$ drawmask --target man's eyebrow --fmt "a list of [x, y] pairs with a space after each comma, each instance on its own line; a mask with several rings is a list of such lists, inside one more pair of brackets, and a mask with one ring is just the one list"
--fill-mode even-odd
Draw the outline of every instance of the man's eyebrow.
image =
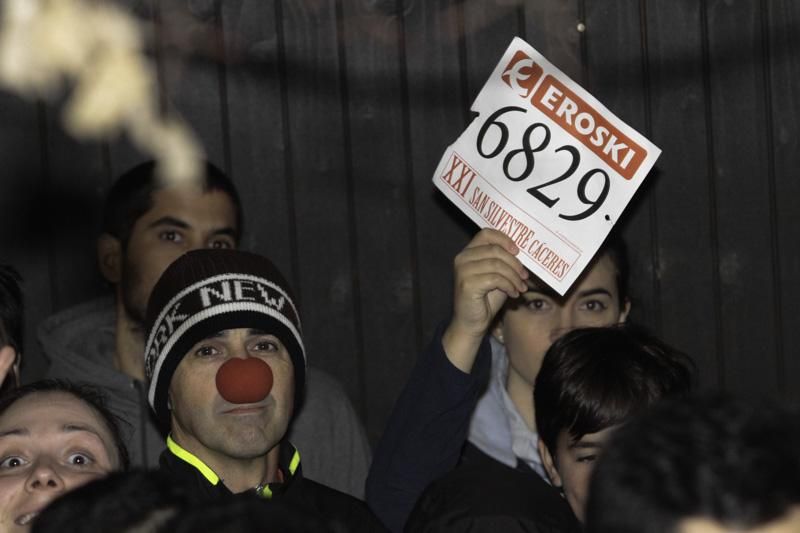
[[14, 428], [0, 432], [0, 438], [11, 436], [25, 436], [30, 434], [30, 431], [26, 428]]
[[223, 227], [225, 228], [220, 228], [213, 231], [212, 234], [216, 236], [220, 235], [229, 236], [233, 238], [237, 237], [238, 233], [234, 227]]
[[186, 229], [190, 228], [190, 225], [186, 222], [177, 218], [169, 216], [165, 216], [158, 219], [153, 222], [148, 226], [151, 228], [161, 226], [174, 226]]

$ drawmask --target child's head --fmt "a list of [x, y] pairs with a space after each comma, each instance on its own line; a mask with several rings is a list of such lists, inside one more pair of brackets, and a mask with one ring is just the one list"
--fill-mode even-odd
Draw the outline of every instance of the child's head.
[[493, 331], [494, 337], [505, 346], [509, 359], [509, 380], [516, 380], [528, 390], [526, 397], [530, 394], [545, 352], [556, 339], [575, 328], [608, 326], [625, 321], [630, 307], [628, 296], [628, 266], [627, 251], [623, 241], [618, 238], [610, 238], [569, 292], [563, 297], [533, 277], [528, 279], [529, 290], [518, 298], [507, 302], [498, 319]]
[[2, 391], [19, 384], [19, 364], [22, 352], [23, 322], [23, 304], [20, 275], [11, 267], [6, 265], [0, 265], [0, 367], [7, 370], [0, 375], [0, 383], [2, 383]]
[[663, 397], [688, 393], [691, 387], [692, 365], [688, 357], [638, 328], [630, 326], [605, 327], [574, 330], [557, 340], [547, 352], [536, 380], [534, 395], [536, 422], [539, 435], [539, 450], [549, 476], [555, 485], [562, 488], [569, 503], [578, 518], [582, 520], [591, 471], [607, 437], [615, 428], [641, 409]]

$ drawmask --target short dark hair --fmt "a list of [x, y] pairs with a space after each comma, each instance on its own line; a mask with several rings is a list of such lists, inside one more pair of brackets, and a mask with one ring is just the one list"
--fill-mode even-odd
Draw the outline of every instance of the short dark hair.
[[[157, 176], [155, 161], [147, 161], [136, 166], [125, 172], [112, 186], [106, 198], [103, 215], [103, 232], [115, 237], [126, 247], [136, 221], [153, 206], [152, 194], [164, 188], [164, 184]], [[228, 195], [232, 201], [236, 212], [236, 240], [238, 241], [243, 231], [243, 216], [241, 203], [234, 184], [224, 172], [207, 160], [204, 165], [205, 171], [202, 177], [202, 186], [204, 191], [221, 191]]]
[[539, 436], [551, 454], [555, 457], [558, 436], [563, 431], [567, 431], [575, 443], [586, 434], [594, 433], [623, 422], [644, 407], [666, 396], [689, 393], [692, 385], [693, 364], [685, 354], [669, 346], [640, 327], [623, 324], [609, 327], [577, 329], [562, 336], [548, 349], [535, 382], [534, 395], [536, 425]]
[[23, 301], [20, 275], [13, 267], [6, 265], [0, 265], [0, 347], [10, 346], [16, 350], [18, 354], [22, 352], [23, 338]]
[[706, 395], [671, 401], [655, 406], [616, 432], [611, 438], [593, 473], [587, 511], [587, 528], [590, 533], [672, 533], [682, 520], [688, 518], [705, 518], [733, 528], [750, 529], [780, 518], [800, 502], [800, 430], [798, 417], [771, 405], [718, 395]]
[[19, 400], [29, 395], [37, 393], [60, 392], [69, 394], [85, 402], [99, 414], [112, 437], [117, 453], [121, 469], [126, 471], [130, 465], [130, 458], [121, 433], [120, 426], [121, 420], [107, 408], [105, 396], [97, 389], [89, 385], [76, 383], [65, 380], [47, 379], [33, 382], [15, 389], [0, 398], [0, 416]]

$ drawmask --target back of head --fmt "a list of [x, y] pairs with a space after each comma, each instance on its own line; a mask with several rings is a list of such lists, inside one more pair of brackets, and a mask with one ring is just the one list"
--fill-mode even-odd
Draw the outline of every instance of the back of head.
[[776, 408], [719, 396], [705, 396], [677, 400], [655, 406], [616, 432], [594, 471], [587, 514], [587, 530], [593, 533], [670, 533], [680, 531], [681, 520], [692, 518], [707, 519], [729, 529], [744, 530], [763, 525], [781, 518], [800, 503], [800, 428], [797, 418]]
[[61, 497], [46, 508], [35, 520], [31, 533], [80, 533], [141, 531], [161, 531], [160, 527], [191, 502], [189, 490], [177, 484], [166, 475], [157, 471], [132, 471], [113, 473], [104, 478], [93, 481]]
[[[156, 162], [147, 161], [128, 170], [114, 182], [107, 196], [103, 213], [103, 225], [102, 232], [118, 239], [125, 246], [128, 242], [134, 225], [139, 218], [152, 208], [153, 203], [152, 194], [166, 186], [157, 175]], [[243, 220], [241, 203], [234, 184], [224, 172], [210, 162], [205, 162], [205, 173], [199, 177], [199, 183], [204, 191], [221, 191], [229, 196], [236, 210], [236, 227], [238, 232], [237, 241], [243, 230]]]
[[539, 436], [550, 451], [555, 452], [558, 435], [566, 430], [575, 442], [585, 435], [597, 432], [621, 423], [646, 406], [666, 396], [687, 394], [691, 388], [693, 364], [686, 355], [670, 347], [641, 328], [629, 324], [604, 328], [587, 328], [575, 330], [559, 338], [546, 353], [534, 386], [535, 417]]

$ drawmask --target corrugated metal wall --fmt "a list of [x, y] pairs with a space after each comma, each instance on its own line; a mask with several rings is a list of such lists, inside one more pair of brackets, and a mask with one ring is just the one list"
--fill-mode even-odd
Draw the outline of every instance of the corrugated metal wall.
[[[149, 20], [161, 69], [164, 95], [197, 130], [211, 159], [230, 172], [243, 196], [246, 218], [245, 247], [270, 255], [297, 286], [311, 361], [341, 379], [375, 439], [420, 348], [450, 307], [452, 259], [474, 229], [434, 191], [429, 179], [445, 146], [454, 140], [470, 118], [469, 105], [513, 36], [520, 35], [663, 149], [663, 155], [624, 220], [633, 260], [634, 317], [696, 357], [704, 384], [753, 395], [767, 394], [800, 404], [800, 322], [793, 303], [800, 300], [800, 188], [798, 135], [800, 64], [800, 4], [793, 0], [459, 0], [224, 0], [128, 0], [133, 11]], [[34, 344], [35, 325], [50, 313], [106, 291], [93, 264], [100, 202], [112, 178], [142, 158], [122, 139], [102, 145], [78, 144], [61, 132], [57, 107], [0, 94], [0, 260], [15, 264], [27, 278], [29, 379], [44, 370]]]

